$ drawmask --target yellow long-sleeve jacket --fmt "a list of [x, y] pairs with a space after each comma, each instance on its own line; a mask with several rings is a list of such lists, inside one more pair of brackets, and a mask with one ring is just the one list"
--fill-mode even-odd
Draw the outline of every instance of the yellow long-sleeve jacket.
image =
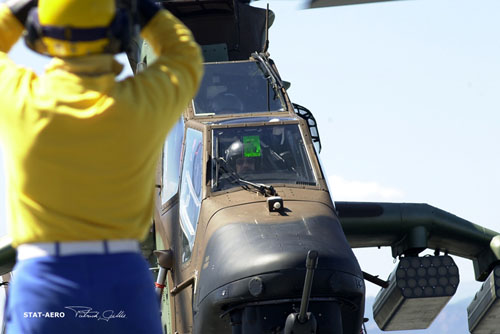
[[54, 58], [40, 77], [32, 71], [18, 66], [8, 58], [7, 53], [23, 32], [23, 27], [6, 6], [0, 3], [0, 138], [6, 162], [8, 177], [9, 224], [14, 246], [25, 243], [60, 241], [118, 239], [126, 238], [143, 239], [150, 225], [153, 212], [155, 171], [162, 145], [166, 135], [197, 90], [202, 76], [202, 60], [199, 46], [195, 43], [190, 31], [166, 10], [159, 11], [141, 32], [159, 57], [147, 69], [134, 77], [118, 82], [114, 80], [121, 67], [111, 55], [95, 55], [66, 60]]

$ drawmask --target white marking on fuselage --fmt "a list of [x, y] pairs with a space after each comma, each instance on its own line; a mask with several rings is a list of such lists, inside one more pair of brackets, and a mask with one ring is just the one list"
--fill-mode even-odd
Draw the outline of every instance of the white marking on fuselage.
[[307, 231], [307, 235], [312, 236], [312, 234], [310, 230], [304, 217], [302, 217], [302, 220]]

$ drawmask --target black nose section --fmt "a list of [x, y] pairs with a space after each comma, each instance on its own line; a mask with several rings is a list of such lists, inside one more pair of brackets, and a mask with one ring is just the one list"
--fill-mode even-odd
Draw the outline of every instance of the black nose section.
[[362, 273], [351, 249], [347, 242], [339, 223], [335, 217], [317, 217], [303, 218], [298, 221], [276, 224], [238, 223], [225, 225], [216, 231], [211, 237], [206, 247], [203, 266], [200, 275], [200, 285], [199, 296], [200, 300], [216, 289], [228, 283], [244, 278], [267, 273], [296, 269], [305, 270], [305, 259], [308, 251], [313, 249], [317, 251], [319, 255], [318, 270], [338, 271], [361, 277]]
[[[219, 327], [217, 323], [236, 307], [257, 303], [281, 303], [285, 300], [290, 301], [300, 301], [304, 285], [306, 270], [306, 258], [309, 250], [315, 250], [318, 254], [318, 263], [314, 276], [311, 297], [312, 308], [318, 300], [325, 302], [335, 301], [340, 298], [351, 301], [354, 308], [362, 308], [361, 303], [364, 297], [364, 283], [361, 271], [353, 253], [346, 240], [339, 222], [335, 216], [315, 216], [278, 224], [234, 223], [225, 225], [217, 230], [210, 238], [205, 250], [204, 259], [197, 286], [198, 286], [194, 302], [196, 306], [197, 330], [207, 324], [216, 331]], [[226, 325], [221, 324], [220, 331]]]
[[243, 279], [269, 273], [281, 273], [293, 271], [301, 271], [297, 276], [303, 281], [305, 270], [305, 259], [308, 251], [314, 249], [319, 253], [318, 273], [325, 272], [340, 272], [362, 278], [362, 273], [351, 249], [346, 240], [339, 223], [335, 217], [319, 216], [286, 223], [276, 224], [236, 223], [223, 226], [214, 233], [208, 242], [200, 275], [198, 301], [201, 302], [208, 294], [229, 283]]

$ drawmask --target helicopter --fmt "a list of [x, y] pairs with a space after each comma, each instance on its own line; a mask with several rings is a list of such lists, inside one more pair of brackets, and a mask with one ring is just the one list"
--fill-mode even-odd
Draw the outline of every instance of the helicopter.
[[[381, 328], [396, 329], [408, 322], [410, 303], [440, 311], [458, 285], [458, 278], [448, 253], [474, 260], [476, 279], [497, 283], [495, 274], [499, 258], [497, 232], [487, 230], [436, 208], [419, 204], [333, 202], [319, 158], [321, 143], [314, 115], [305, 108], [292, 103], [276, 65], [266, 52], [266, 32], [273, 20], [270, 11], [249, 7], [246, 3], [227, 1], [172, 1], [162, 3], [189, 26], [204, 50], [206, 74], [198, 94], [167, 138], [157, 175], [157, 203], [151, 232], [141, 248], [155, 270], [165, 333], [359, 333], [363, 325], [365, 280], [378, 284], [385, 289], [378, 304]], [[390, 246], [394, 256], [402, 260], [387, 282], [362, 271], [350, 248]], [[427, 271], [421, 277], [431, 280], [431, 268], [446, 273], [434, 277], [447, 279], [447, 284], [411, 287], [411, 268]], [[155, 59], [146, 46], [128, 54], [138, 72]], [[434, 318], [432, 313], [425, 321], [410, 323], [415, 329], [426, 325]], [[427, 248], [436, 250], [435, 256], [419, 257], [420, 252]], [[422, 295], [404, 295], [405, 291], [421, 291]], [[220, 38], [213, 31], [226, 35]]]

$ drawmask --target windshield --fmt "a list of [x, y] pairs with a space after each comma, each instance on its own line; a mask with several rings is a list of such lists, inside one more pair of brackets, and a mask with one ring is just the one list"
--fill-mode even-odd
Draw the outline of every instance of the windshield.
[[198, 93], [194, 100], [195, 115], [218, 115], [231, 114], [254, 113], [273, 111], [282, 111], [286, 110], [281, 92], [275, 91], [264, 73], [255, 61], [247, 62], [225, 63], [205, 64], [205, 73]]
[[212, 172], [212, 191], [218, 191], [234, 187], [238, 187], [242, 184], [237, 182], [234, 175], [247, 181], [271, 185], [282, 184], [316, 185], [316, 181], [298, 125], [282, 125], [213, 129]]

